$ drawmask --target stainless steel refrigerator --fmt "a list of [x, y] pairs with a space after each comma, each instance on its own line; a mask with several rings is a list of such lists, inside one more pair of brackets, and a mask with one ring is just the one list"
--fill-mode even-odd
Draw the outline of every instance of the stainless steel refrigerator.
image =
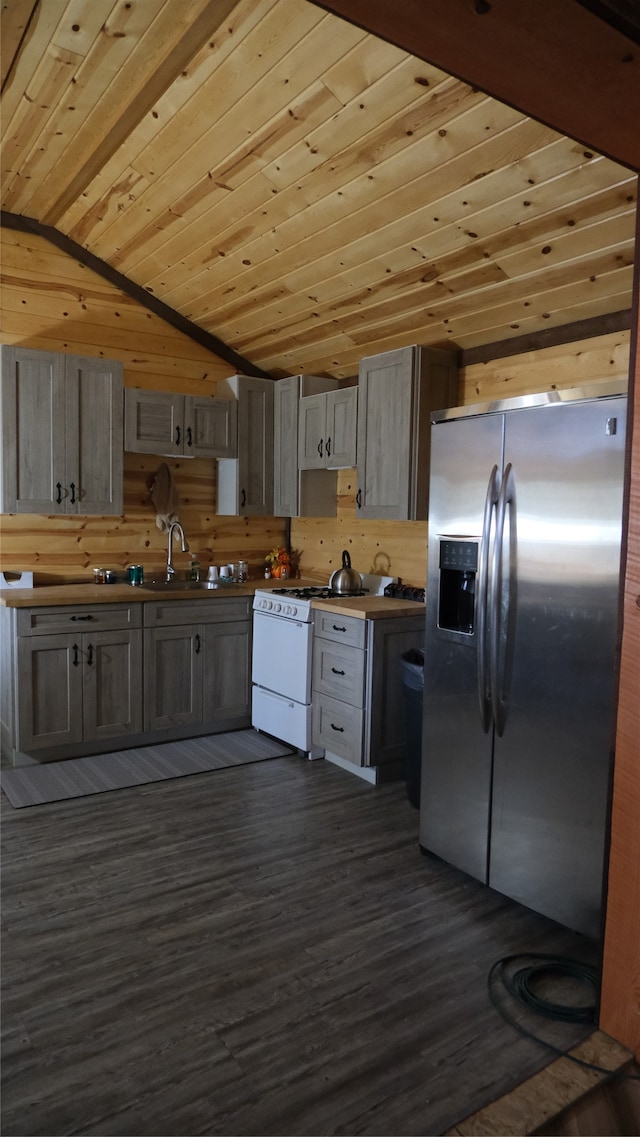
[[573, 929], [595, 937], [599, 934], [612, 760], [626, 405], [623, 385], [604, 384], [589, 391], [561, 391], [439, 412], [432, 416], [432, 428], [420, 827], [421, 846], [491, 887]]

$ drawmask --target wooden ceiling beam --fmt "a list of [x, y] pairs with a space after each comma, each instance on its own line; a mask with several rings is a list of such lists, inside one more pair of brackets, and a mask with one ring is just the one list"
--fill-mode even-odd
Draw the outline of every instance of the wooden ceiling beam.
[[84, 163], [49, 210], [43, 220], [54, 227], [72, 203], [76, 201], [171, 85], [185, 68], [208, 39], [212, 37], [237, 5], [237, 0], [211, 0], [198, 17], [186, 30], [167, 56], [159, 59], [151, 77], [140, 89], [132, 86], [126, 111], [119, 115], [115, 126], [110, 129], [91, 152]]
[[637, 43], [575, 0], [427, 0], [405, 0], [400, 4], [389, 4], [388, 0], [310, 0], [318, 6], [431, 63], [590, 148], [636, 171], [640, 170], [640, 132], [637, 125], [640, 102], [640, 50]]
[[239, 354], [217, 337], [198, 326], [111, 266], [53, 227], [43, 224], [32, 218], [0, 211], [0, 224], [6, 228], [36, 235], [42, 237], [87, 267], [184, 334], [229, 364], [235, 373], [264, 378], [273, 379], [272, 375], [261, 369]]

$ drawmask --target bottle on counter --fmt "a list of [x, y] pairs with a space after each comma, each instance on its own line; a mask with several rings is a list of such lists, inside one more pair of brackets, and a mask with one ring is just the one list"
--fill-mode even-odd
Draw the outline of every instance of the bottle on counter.
[[191, 561], [189, 571], [189, 579], [198, 582], [200, 579], [200, 563], [196, 555], [196, 554], [191, 553]]

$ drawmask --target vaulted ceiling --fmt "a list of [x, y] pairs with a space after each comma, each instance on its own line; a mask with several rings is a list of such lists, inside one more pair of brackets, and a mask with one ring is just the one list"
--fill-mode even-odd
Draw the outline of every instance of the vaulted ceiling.
[[629, 309], [633, 274], [636, 174], [610, 158], [305, 0], [3, 0], [1, 202], [5, 224], [24, 222], [69, 240], [272, 376], [298, 373], [355, 374], [360, 356], [414, 342], [467, 349]]

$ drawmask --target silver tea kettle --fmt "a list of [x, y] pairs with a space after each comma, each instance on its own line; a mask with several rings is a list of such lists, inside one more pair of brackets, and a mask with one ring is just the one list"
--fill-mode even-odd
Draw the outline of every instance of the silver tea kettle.
[[334, 572], [330, 578], [329, 587], [334, 594], [346, 596], [358, 593], [362, 588], [362, 579], [360, 573], [352, 569], [351, 564], [350, 555], [348, 551], [344, 550], [342, 554], [342, 567]]

